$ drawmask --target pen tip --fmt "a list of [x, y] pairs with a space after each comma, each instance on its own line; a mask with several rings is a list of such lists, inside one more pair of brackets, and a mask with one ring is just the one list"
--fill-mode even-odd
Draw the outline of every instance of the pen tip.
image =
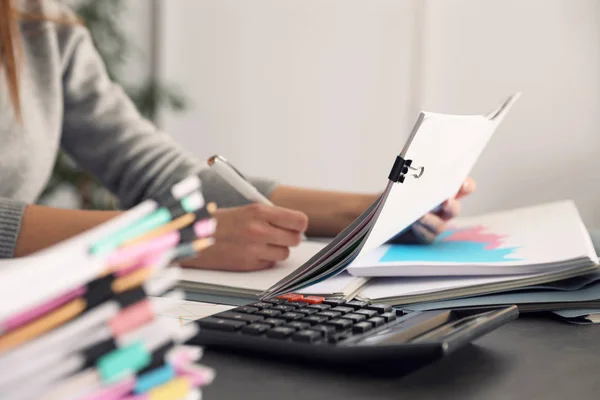
[[212, 155], [214, 156], [209, 157], [207, 161], [207, 163], [210, 167], [211, 166], [215, 163], [215, 161], [218, 156], [216, 155]]

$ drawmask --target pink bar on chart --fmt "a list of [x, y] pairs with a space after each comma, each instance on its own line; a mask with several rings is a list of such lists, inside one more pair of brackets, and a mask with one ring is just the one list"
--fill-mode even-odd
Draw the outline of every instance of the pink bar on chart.
[[209, 237], [213, 235], [216, 229], [217, 224], [216, 219], [212, 218], [211, 219], [203, 220], [198, 222], [194, 224], [194, 231], [196, 235], [201, 238]]
[[146, 242], [123, 249], [111, 255], [108, 260], [108, 263], [112, 265], [126, 264], [140, 258], [144, 258], [146, 259], [150, 256], [164, 251], [177, 245], [181, 236], [178, 231], [176, 231], [161, 236]]
[[81, 287], [51, 300], [39, 306], [37, 306], [26, 311], [8, 318], [1, 323], [1, 326], [4, 331], [10, 331], [26, 324], [71, 301], [78, 297], [82, 296], [86, 291], [86, 287]]

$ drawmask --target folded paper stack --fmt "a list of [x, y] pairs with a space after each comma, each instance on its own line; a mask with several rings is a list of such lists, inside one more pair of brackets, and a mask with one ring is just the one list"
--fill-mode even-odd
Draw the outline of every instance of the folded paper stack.
[[0, 398], [16, 400], [84, 399], [91, 400], [200, 399], [201, 388], [212, 381], [214, 374], [211, 369], [197, 364], [202, 350], [185, 344], [196, 332], [196, 325], [174, 326], [157, 317], [161, 310], [161, 303], [155, 301], [156, 297], [183, 298], [182, 293], [174, 289], [181, 275], [176, 260], [189, 257], [211, 245], [216, 223], [212, 216], [216, 205], [204, 202], [198, 177], [191, 177], [178, 183], [162, 196], [149, 200], [105, 223], [78, 236], [26, 257], [0, 262], [0, 353]]

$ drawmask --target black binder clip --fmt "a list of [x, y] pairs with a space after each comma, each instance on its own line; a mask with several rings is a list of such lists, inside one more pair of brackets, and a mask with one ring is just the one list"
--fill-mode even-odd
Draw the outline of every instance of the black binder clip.
[[396, 183], [403, 183], [407, 175], [409, 175], [415, 179], [419, 179], [423, 175], [424, 171], [424, 167], [412, 167], [412, 160], [407, 160], [397, 155], [393, 166], [388, 177], [392, 181]]

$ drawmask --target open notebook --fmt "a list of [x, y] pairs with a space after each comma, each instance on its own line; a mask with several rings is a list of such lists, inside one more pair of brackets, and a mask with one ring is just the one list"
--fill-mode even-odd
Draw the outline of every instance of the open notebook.
[[302, 247], [294, 250], [290, 259], [271, 270], [258, 272], [250, 278], [248, 273], [226, 273], [215, 271], [187, 271], [181, 285], [184, 289], [197, 292], [207, 290], [224, 295], [234, 293], [241, 296], [275, 296], [283, 293], [297, 291], [336, 276], [359, 258], [399, 235], [425, 214], [437, 208], [447, 199], [455, 195], [466, 178], [495, 131], [518, 98], [518, 94], [511, 96], [492, 112], [486, 115], [453, 115], [425, 112], [421, 113], [404, 147], [397, 157], [385, 182], [382, 195], [360, 216], [328, 244], [321, 246], [304, 243]]

